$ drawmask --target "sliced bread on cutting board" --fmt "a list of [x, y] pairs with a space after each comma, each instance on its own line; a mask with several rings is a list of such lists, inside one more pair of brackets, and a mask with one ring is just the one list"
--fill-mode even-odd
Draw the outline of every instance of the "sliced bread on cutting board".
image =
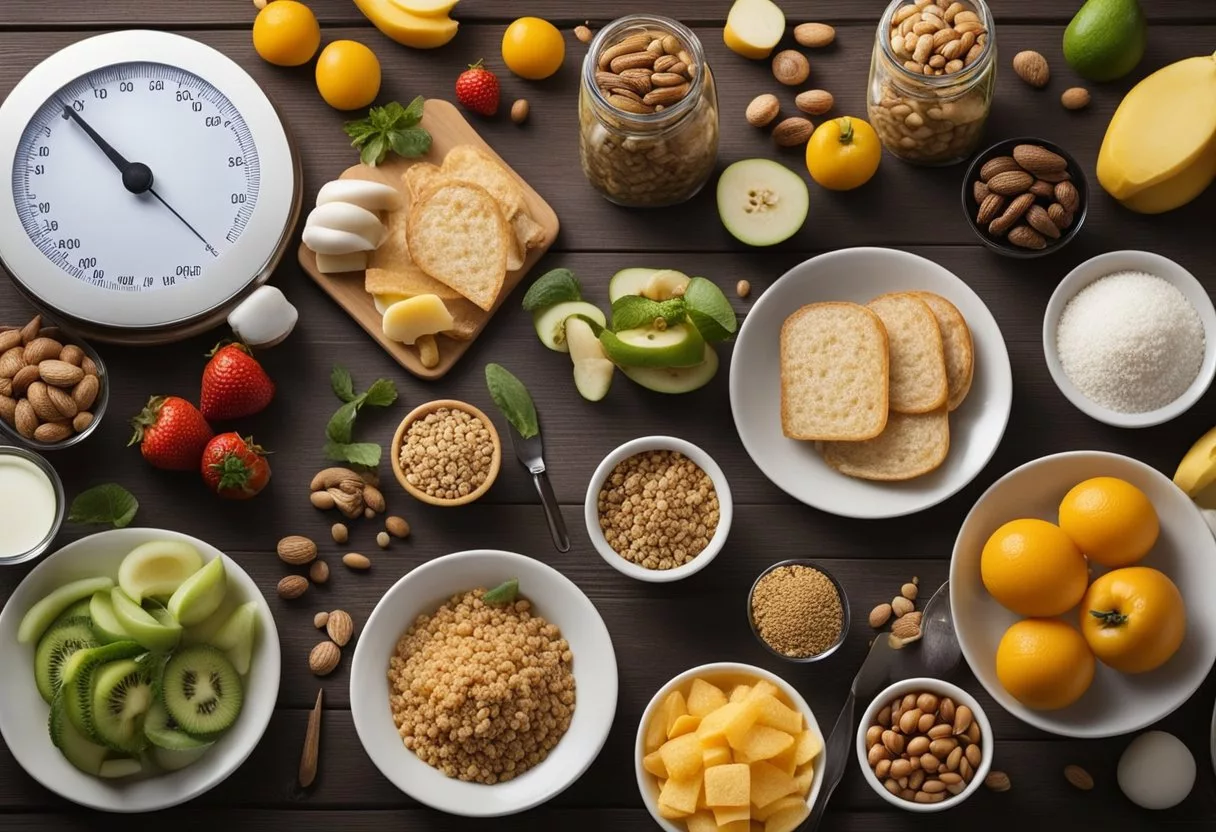
[[825, 462], [842, 474], [867, 480], [894, 481], [911, 479], [933, 471], [943, 463], [949, 451], [950, 437], [948, 412], [944, 406], [937, 410], [922, 414], [905, 414], [891, 411], [884, 431], [875, 438], [857, 442], [824, 442], [821, 449]]
[[868, 303], [867, 307], [879, 317], [887, 332], [889, 344], [890, 387], [889, 396], [890, 410], [902, 413], [925, 413], [938, 409], [947, 403], [948, 387], [942, 337], [935, 315], [926, 302], [909, 293], [893, 293], [879, 296]]
[[972, 335], [964, 317], [954, 304], [942, 296], [931, 292], [920, 291], [912, 293], [925, 302], [933, 312], [937, 320], [942, 338], [947, 377], [948, 395], [947, 406], [953, 412], [965, 399], [971, 387], [974, 373], [974, 351]]
[[854, 303], [824, 302], [804, 306], [785, 320], [780, 333], [781, 416], [783, 433], [791, 439], [860, 441], [878, 436], [886, 426], [889, 408], [888, 395], [889, 363], [887, 333], [879, 317], [867, 308]]

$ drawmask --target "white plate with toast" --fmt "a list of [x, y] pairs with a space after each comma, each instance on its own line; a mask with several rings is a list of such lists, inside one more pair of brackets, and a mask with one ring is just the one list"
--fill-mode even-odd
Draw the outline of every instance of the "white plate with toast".
[[1000, 328], [980, 297], [956, 275], [928, 259], [893, 249], [862, 247], [836, 251], [810, 259], [787, 272], [758, 298], [741, 327], [731, 361], [730, 394], [736, 428], [750, 457], [773, 483], [801, 502], [839, 516], [881, 518], [908, 515], [941, 503], [972, 481], [994, 455], [1006, 428], [1012, 404], [1012, 379], [1008, 355]]

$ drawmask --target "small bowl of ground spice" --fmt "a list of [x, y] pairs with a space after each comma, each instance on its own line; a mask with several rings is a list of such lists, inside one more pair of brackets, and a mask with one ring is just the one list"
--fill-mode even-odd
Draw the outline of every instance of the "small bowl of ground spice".
[[475, 501], [487, 492], [497, 477], [501, 464], [501, 442], [493, 423], [481, 410], [469, 404], [454, 400], [437, 400], [419, 406], [409, 413], [398, 427], [391, 446], [391, 465], [398, 482], [410, 495], [427, 504], [444, 507], [461, 506]]
[[755, 581], [748, 595], [748, 620], [757, 639], [773, 654], [789, 661], [808, 663], [825, 658], [835, 652], [845, 640], [850, 622], [850, 610], [846, 595], [841, 585], [826, 569], [808, 560], [786, 560], [769, 567]]
[[585, 500], [585, 522], [594, 547], [609, 565], [626, 575], [647, 582], [669, 582], [683, 579], [703, 569], [721, 550], [728, 535], [733, 514], [733, 503], [726, 477], [712, 457], [690, 442], [667, 436], [651, 436], [632, 440], [615, 449], [600, 463], [590, 481]]

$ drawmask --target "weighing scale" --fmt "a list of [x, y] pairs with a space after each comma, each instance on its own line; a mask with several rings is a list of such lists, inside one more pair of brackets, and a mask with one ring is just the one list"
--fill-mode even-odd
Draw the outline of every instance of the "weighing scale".
[[65, 48], [44, 60], [23, 78], [0, 107], [0, 178], [11, 165], [11, 195], [0, 195], [0, 260], [20, 290], [51, 318], [91, 339], [122, 343], [151, 344], [180, 340], [215, 326], [250, 292], [267, 280], [282, 255], [299, 214], [302, 186], [296, 150], [275, 108], [255, 80], [227, 56], [199, 42], [164, 32], [133, 30], [97, 35]]

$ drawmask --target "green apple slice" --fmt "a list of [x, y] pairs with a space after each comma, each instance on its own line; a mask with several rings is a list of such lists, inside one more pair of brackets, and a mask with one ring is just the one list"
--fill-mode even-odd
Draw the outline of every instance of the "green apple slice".
[[59, 587], [33, 605], [22, 619], [18, 628], [17, 639], [19, 643], [25, 644], [35, 642], [57, 618], [68, 608], [98, 591], [110, 589], [115, 584], [110, 578], [100, 577], [77, 580]]
[[251, 666], [252, 657], [257, 635], [259, 620], [258, 603], [249, 602], [237, 608], [209, 641], [211, 645], [224, 651], [240, 675], [247, 675]]
[[129, 597], [138, 604], [146, 598], [167, 599], [190, 576], [203, 567], [202, 556], [194, 546], [180, 541], [159, 540], [149, 542], [135, 548], [121, 562], [118, 575], [118, 584]]
[[803, 178], [789, 168], [767, 159], [747, 159], [732, 164], [722, 173], [717, 186], [717, 204], [721, 222], [735, 238], [748, 245], [761, 247], [775, 245], [793, 236], [805, 222], [809, 207], [809, 191]]
[[129, 638], [149, 650], [160, 652], [168, 651], [178, 644], [182, 631], [180, 625], [170, 625], [160, 622], [126, 595], [121, 589], [116, 587], [111, 591], [111, 599], [118, 624], [129, 634]]
[[719, 360], [717, 354], [709, 344], [704, 345], [704, 360], [699, 364], [687, 367], [621, 367], [622, 371], [627, 378], [647, 389], [661, 394], [681, 394], [691, 392], [706, 385], [714, 378], [719, 366]]
[[569, 350], [574, 366], [574, 377], [576, 386], [581, 396], [589, 401], [600, 401], [608, 394], [615, 368], [607, 357], [600, 341], [596, 336], [590, 324], [582, 317], [574, 317], [566, 320], [566, 333]]
[[102, 591], [94, 594], [90, 600], [89, 613], [93, 623], [93, 629], [99, 641], [105, 643], [130, 640], [131, 636], [122, 626], [116, 616], [110, 591]]
[[606, 317], [598, 307], [583, 301], [569, 301], [551, 306], [534, 314], [533, 320], [535, 329], [542, 343], [551, 350], [565, 353], [569, 351], [566, 341], [565, 326], [567, 319], [575, 315], [583, 315], [596, 322], [601, 326], [606, 326]]
[[217, 556], [189, 578], [174, 592], [167, 605], [168, 610], [182, 626], [193, 626], [201, 623], [217, 610], [224, 599], [227, 587], [227, 579], [222, 557]]
[[687, 322], [660, 329], [650, 327], [626, 330], [615, 333], [605, 330], [599, 336], [609, 360], [623, 367], [679, 367], [696, 365], [704, 360], [704, 341], [697, 329]]
[[608, 288], [609, 302], [614, 303], [621, 298], [630, 295], [642, 295], [643, 291], [654, 274], [663, 270], [648, 268], [634, 267], [620, 270], [610, 278]]

